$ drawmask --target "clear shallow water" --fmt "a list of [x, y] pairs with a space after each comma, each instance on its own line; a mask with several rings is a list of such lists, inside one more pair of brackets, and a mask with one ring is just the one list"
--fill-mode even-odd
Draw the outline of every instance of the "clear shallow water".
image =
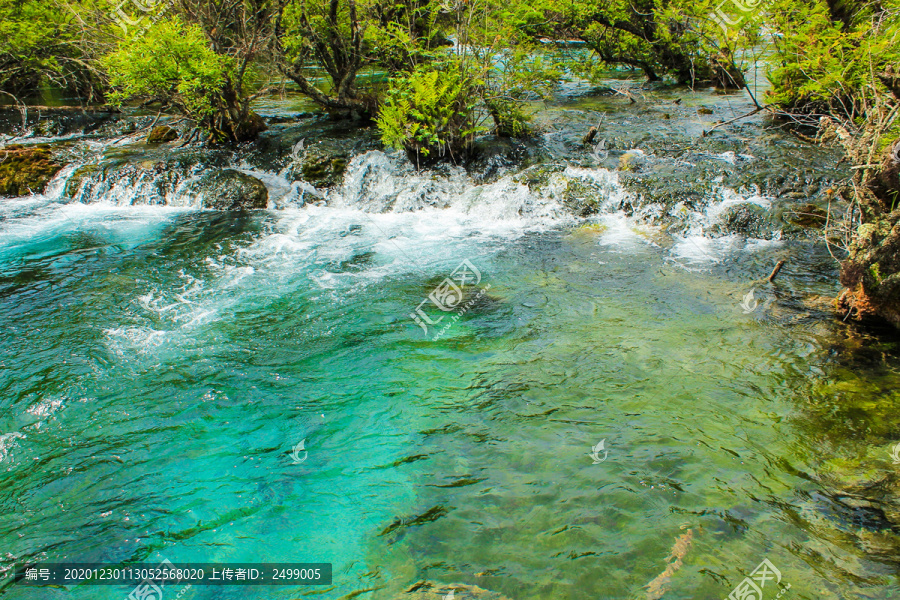
[[[855, 457], [866, 469], [891, 469], [884, 445], [896, 429], [896, 360], [889, 349], [860, 372], [835, 358], [840, 326], [801, 301], [812, 294], [835, 295], [834, 261], [817, 243], [708, 236], [693, 228], [674, 235], [613, 210], [584, 225], [563, 214], [552, 201], [534, 206], [509, 179], [471, 191], [458, 173], [447, 185], [460, 194], [450, 207], [402, 211], [404, 199], [429, 195], [428, 183], [408, 175], [409, 193], [393, 201], [399, 212], [365, 213], [353, 204], [353, 193], [324, 206], [291, 207], [239, 217], [184, 208], [59, 203], [49, 194], [4, 205], [0, 256], [0, 451], [0, 565], [34, 561], [334, 562], [334, 586], [314, 597], [339, 598], [367, 588], [371, 598], [392, 598], [418, 580], [475, 584], [513, 598], [641, 598], [664, 569], [676, 538], [690, 529], [694, 538], [664, 598], [723, 598], [765, 557], [777, 566], [795, 598], [890, 598], [897, 590], [897, 558], [883, 524], [835, 501], [836, 491], [819, 476], [841, 457]], [[479, 269], [490, 298], [464, 315], [436, 342], [425, 336], [408, 315], [466, 258]], [[183, 598], [298, 598], [321, 589], [194, 587]], [[6, 586], [6, 598], [123, 598], [127, 588], [26, 589]], [[774, 304], [746, 315], [739, 303], [752, 286]], [[759, 285], [777, 257], [790, 261], [775, 287]], [[366, 186], [367, 207], [383, 205], [385, 179]], [[290, 450], [304, 439], [308, 459], [294, 465]], [[607, 459], [594, 465], [590, 449], [604, 439]], [[735, 198], [726, 195], [703, 219]]]

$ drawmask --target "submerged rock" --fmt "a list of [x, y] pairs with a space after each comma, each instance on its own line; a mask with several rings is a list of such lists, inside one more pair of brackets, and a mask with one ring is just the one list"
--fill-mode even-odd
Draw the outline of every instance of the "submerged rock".
[[268, 204], [268, 191], [263, 182], [256, 178], [232, 169], [214, 171], [203, 176], [195, 185], [203, 207], [218, 210], [236, 210], [265, 209]]
[[147, 142], [153, 144], [163, 143], [175, 140], [179, 137], [178, 131], [171, 127], [165, 125], [161, 125], [153, 128], [149, 135], [148, 134]]
[[0, 196], [21, 196], [33, 193], [41, 193], [53, 176], [61, 170], [62, 166], [54, 161], [48, 147], [44, 146], [27, 147], [20, 145], [11, 145], [0, 149]]
[[820, 229], [824, 227], [828, 218], [828, 211], [813, 204], [806, 204], [795, 209], [789, 219], [790, 223], [804, 229]]

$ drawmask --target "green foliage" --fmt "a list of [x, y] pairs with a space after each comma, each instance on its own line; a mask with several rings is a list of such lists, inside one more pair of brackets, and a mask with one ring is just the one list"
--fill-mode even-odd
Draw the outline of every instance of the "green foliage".
[[896, 2], [885, 3], [881, 10], [875, 11], [867, 5], [859, 5], [854, 12], [836, 15], [824, 0], [807, 0], [803, 2], [782, 1], [772, 10], [772, 23], [776, 32], [775, 42], [776, 52], [769, 74], [773, 87], [768, 100], [792, 110], [833, 114], [852, 121], [862, 115], [863, 97], [873, 82], [874, 76], [888, 66], [900, 64], [900, 51]]
[[0, 0], [0, 90], [17, 95], [34, 95], [44, 84], [69, 90], [91, 100], [101, 94], [100, 76], [92, 63], [97, 51], [102, 52], [108, 43], [108, 35], [95, 29], [86, 34], [87, 24], [94, 23], [108, 8], [105, 2], [81, 0], [62, 5], [44, 0]]
[[502, 137], [526, 137], [532, 132], [529, 125], [530, 117], [525, 111], [521, 102], [505, 98], [495, 98], [493, 99], [486, 99], [485, 104], [495, 123], [495, 133]]
[[[738, 73], [730, 58], [738, 55], [737, 50], [751, 44], [757, 28], [750, 18], [733, 30], [723, 30], [715, 20], [716, 10], [722, 4], [721, 0], [609, 0], [517, 0], [506, 12], [509, 23], [536, 38], [583, 40], [595, 54], [587, 65], [579, 64], [584, 58], [574, 60], [574, 68], [619, 65], [639, 69], [652, 81], [669, 75], [681, 83], [694, 84], [700, 80], [726, 84], [728, 79], [719, 72], [722, 57], [727, 57], [726, 69]], [[737, 76], [734, 87], [740, 87], [744, 82]]]
[[481, 89], [484, 103], [495, 124], [494, 132], [503, 137], [523, 137], [531, 134], [531, 129], [529, 125], [530, 117], [525, 109], [526, 101], [544, 98], [550, 95], [563, 76], [563, 66], [547, 58], [540, 49], [528, 44], [521, 44], [512, 49], [502, 50], [491, 48], [484, 49], [480, 61], [482, 67], [484, 84]]
[[475, 115], [478, 83], [464, 72], [459, 61], [448, 61], [442, 64], [418, 70], [407, 76], [393, 78], [387, 97], [376, 120], [385, 145], [405, 150], [414, 159], [424, 158], [428, 160], [447, 156], [456, 161], [468, 148], [479, 130]]
[[450, 43], [444, 36], [442, 29], [446, 26], [448, 11], [443, 3], [432, 0], [404, 0], [400, 1], [376, 1], [371, 4], [369, 11], [372, 16], [365, 30], [365, 42], [374, 62], [391, 73], [414, 70], [417, 66], [439, 57], [441, 44]]
[[157, 22], [140, 39], [121, 44], [116, 51], [104, 58], [103, 62], [110, 75], [110, 83], [115, 91], [109, 99], [117, 104], [132, 99], [156, 100], [176, 107], [186, 115], [199, 121], [209, 118], [215, 113], [216, 96], [220, 95], [230, 66], [226, 58], [217, 54], [209, 47], [202, 30], [197, 25], [187, 25], [177, 18]]

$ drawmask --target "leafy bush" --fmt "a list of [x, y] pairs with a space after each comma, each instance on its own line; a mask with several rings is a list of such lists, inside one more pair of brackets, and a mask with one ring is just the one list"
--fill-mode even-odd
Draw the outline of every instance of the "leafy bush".
[[215, 113], [216, 96], [221, 94], [229, 66], [226, 58], [215, 53], [208, 45], [202, 30], [198, 26], [185, 24], [177, 18], [158, 22], [137, 40], [121, 44], [118, 49], [103, 60], [110, 76], [110, 84], [116, 90], [110, 97], [110, 102], [119, 103], [135, 98], [154, 99], [172, 106], [193, 119], [203, 121]]
[[135, 99], [160, 103], [163, 108], [173, 108], [198, 123], [218, 140], [236, 142], [252, 140], [265, 128], [264, 121], [249, 109], [250, 98], [240, 92], [243, 72], [234, 68], [234, 61], [231, 57], [217, 53], [211, 47], [202, 29], [197, 25], [184, 23], [177, 17], [157, 22], [139, 39], [120, 45], [117, 51], [105, 57], [103, 63], [110, 75], [110, 84], [115, 91], [110, 97], [111, 102], [120, 103]]
[[478, 99], [478, 82], [464, 72], [462, 66], [457, 61], [449, 61], [392, 79], [390, 88], [376, 120], [385, 145], [406, 150], [411, 159], [418, 163], [422, 160], [431, 161], [446, 157], [456, 161], [464, 155], [480, 128], [476, 122], [476, 110]]
[[768, 97], [771, 102], [797, 112], [829, 114], [853, 121], [862, 116], [866, 102], [864, 98], [873, 79], [873, 73], [880, 73], [886, 66], [900, 64], [898, 48], [898, 16], [895, 9], [875, 11], [863, 4], [855, 12], [836, 14], [825, 0], [810, 0], [798, 3], [781, 1], [772, 11], [776, 52], [768, 75], [774, 86]]
[[87, 33], [85, 23], [97, 22], [97, 15], [104, 9], [92, 0], [83, 0], [62, 6], [57, 3], [44, 0], [0, 0], [0, 91], [17, 95], [34, 96], [43, 86], [54, 87], [67, 90], [89, 100], [96, 100], [102, 97], [102, 82], [93, 62], [98, 51], [102, 53], [107, 48], [108, 38], [97, 29]]

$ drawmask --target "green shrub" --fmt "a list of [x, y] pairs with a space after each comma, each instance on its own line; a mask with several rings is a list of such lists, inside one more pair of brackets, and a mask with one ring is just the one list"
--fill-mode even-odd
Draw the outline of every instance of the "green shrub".
[[770, 64], [769, 78], [774, 86], [768, 96], [769, 101], [793, 111], [830, 114], [853, 121], [865, 111], [865, 97], [874, 75], [882, 71], [886, 66], [900, 64], [898, 20], [895, 10], [873, 10], [868, 4], [855, 6], [856, 10], [836, 15], [825, 0], [788, 1], [783, 0], [771, 12], [775, 33], [775, 54]]
[[448, 61], [414, 72], [406, 76], [393, 78], [386, 98], [376, 120], [384, 145], [405, 150], [412, 160], [418, 163], [424, 160], [428, 162], [448, 157], [456, 163], [471, 146], [476, 133], [482, 129], [477, 125], [476, 112], [479, 83], [466, 74], [458, 62]]
[[200, 26], [193, 24], [185, 24], [179, 17], [157, 22], [140, 38], [120, 45], [117, 51], [105, 57], [103, 63], [109, 74], [111, 87], [115, 90], [109, 99], [114, 103], [121, 103], [127, 100], [142, 100], [148, 103], [158, 103], [165, 109], [171, 108], [193, 120], [202, 128], [210, 132], [217, 141], [241, 142], [255, 139], [267, 127], [262, 119], [250, 109], [250, 98], [243, 90], [242, 81], [247, 79], [247, 71], [235, 68], [236, 59], [214, 50]]
[[228, 67], [227, 59], [211, 50], [200, 26], [184, 24], [179, 18], [157, 22], [141, 38], [121, 44], [116, 51], [104, 58], [104, 64], [110, 76], [110, 85], [116, 90], [110, 97], [111, 102], [118, 103], [137, 98], [155, 99], [172, 106], [191, 118], [202, 122], [215, 112], [216, 96], [222, 93]]

